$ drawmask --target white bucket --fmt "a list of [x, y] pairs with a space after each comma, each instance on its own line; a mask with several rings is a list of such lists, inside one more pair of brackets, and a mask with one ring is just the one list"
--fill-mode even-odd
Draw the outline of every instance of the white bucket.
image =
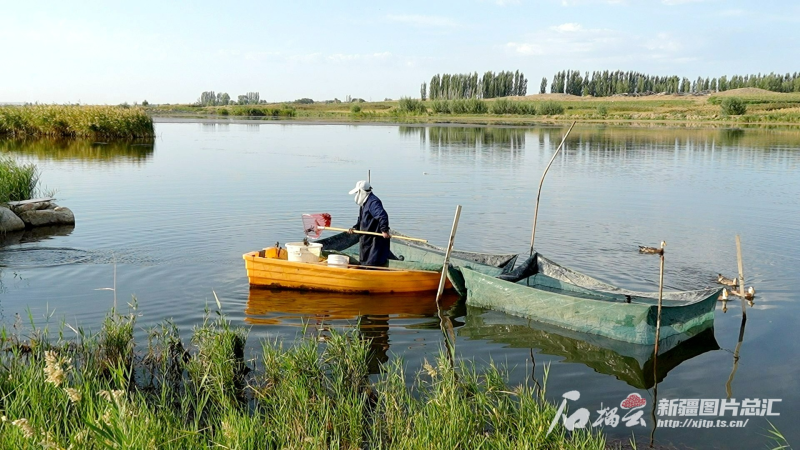
[[349, 257], [345, 255], [340, 255], [332, 254], [328, 256], [327, 262], [328, 266], [342, 267], [346, 268], [349, 264]]
[[318, 262], [320, 253], [321, 253], [322, 244], [316, 243], [310, 243], [306, 245], [302, 242], [297, 242], [293, 243], [287, 243], [285, 244], [288, 255], [288, 261], [301, 262]]

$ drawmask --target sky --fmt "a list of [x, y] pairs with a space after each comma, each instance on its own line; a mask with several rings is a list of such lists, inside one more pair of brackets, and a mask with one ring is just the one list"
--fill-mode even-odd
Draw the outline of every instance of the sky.
[[233, 98], [254, 90], [266, 101], [288, 101], [305, 97], [321, 100], [351, 96], [374, 101], [403, 96], [419, 97], [419, 86], [437, 73], [452, 73], [521, 70], [528, 79], [528, 94], [537, 93], [542, 77], [550, 79], [557, 70], [632, 70], [655, 75], [677, 75], [691, 78], [764, 72], [786, 73], [800, 70], [800, 1], [675, 0], [574, 0], [350, 1], [154, 1], [34, 1], [0, 0], [0, 102], [115, 104], [125, 102], [192, 103], [205, 91], [227, 92]]

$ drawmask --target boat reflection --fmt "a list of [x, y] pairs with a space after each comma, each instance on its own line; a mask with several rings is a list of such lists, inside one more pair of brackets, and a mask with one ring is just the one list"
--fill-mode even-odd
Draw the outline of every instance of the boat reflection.
[[668, 372], [685, 361], [706, 352], [721, 349], [714, 337], [713, 321], [694, 330], [692, 337], [680, 336], [660, 341], [657, 365], [653, 353], [653, 346], [628, 343], [595, 335], [586, 334], [550, 326], [500, 312], [467, 306], [467, 312], [464, 326], [458, 329], [458, 336], [469, 339], [477, 339], [506, 344], [514, 348], [537, 348], [541, 353], [562, 357], [565, 361], [584, 364], [599, 373], [611, 375], [637, 389], [648, 389], [664, 379]]
[[[382, 364], [388, 361], [388, 352], [390, 345], [390, 322], [399, 320], [404, 328], [411, 328], [415, 326], [402, 319], [429, 319], [438, 325], [437, 310], [434, 294], [428, 293], [386, 294], [366, 295], [283, 290], [250, 289], [245, 314], [244, 322], [255, 325], [277, 325], [302, 326], [309, 323], [315, 329], [325, 330], [332, 326], [357, 326], [362, 336], [370, 340], [370, 349], [369, 370], [372, 375], [380, 372]], [[460, 299], [456, 293], [445, 293], [441, 300], [441, 308], [448, 309]]]

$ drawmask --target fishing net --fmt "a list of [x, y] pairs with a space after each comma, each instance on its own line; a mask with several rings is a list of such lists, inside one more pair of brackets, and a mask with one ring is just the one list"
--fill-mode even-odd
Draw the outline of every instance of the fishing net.
[[[580, 332], [600, 335], [623, 341], [649, 345], [654, 343], [658, 293], [628, 291], [605, 283], [553, 262], [537, 254], [510, 273], [496, 278], [467, 269], [462, 270], [468, 292], [467, 304], [496, 310]], [[720, 289], [712, 288], [693, 291], [665, 292], [663, 295], [660, 340], [679, 334], [690, 334], [700, 325], [708, 321], [713, 321], [716, 302]]]
[[306, 236], [312, 239], [317, 239], [321, 236], [321, 232], [326, 228], [331, 226], [332, 218], [330, 214], [326, 213], [322, 213], [318, 214], [303, 214], [302, 216], [304, 232]]

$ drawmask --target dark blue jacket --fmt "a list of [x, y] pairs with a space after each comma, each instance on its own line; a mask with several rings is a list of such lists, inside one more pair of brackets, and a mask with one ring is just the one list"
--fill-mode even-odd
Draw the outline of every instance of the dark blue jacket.
[[[358, 221], [352, 229], [357, 230], [381, 233], [390, 231], [388, 214], [383, 207], [380, 199], [371, 192], [360, 209]], [[390, 240], [382, 237], [366, 235], [360, 235], [360, 262], [362, 265], [379, 266], [385, 265], [389, 259], [396, 259], [390, 250]]]

